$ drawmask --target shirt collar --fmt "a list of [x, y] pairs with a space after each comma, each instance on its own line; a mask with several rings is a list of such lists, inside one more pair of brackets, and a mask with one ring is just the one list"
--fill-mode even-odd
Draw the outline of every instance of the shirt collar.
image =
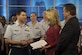
[[71, 18], [77, 16], [75, 15], [74, 15], [69, 18]]
[[71, 16], [68, 20], [65, 20], [65, 23], [67, 23], [69, 19], [76, 16], [77, 15], [75, 15]]
[[[19, 25], [18, 20], [15, 22], [16, 26], [20, 26], [20, 23]], [[24, 26], [25, 26], [25, 24], [21, 25]]]

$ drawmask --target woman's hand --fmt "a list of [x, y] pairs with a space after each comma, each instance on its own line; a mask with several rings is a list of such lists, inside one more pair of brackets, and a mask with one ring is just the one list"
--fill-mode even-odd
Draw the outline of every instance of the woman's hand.
[[48, 46], [43, 46], [41, 49], [42, 52], [44, 50], [51, 47], [51, 45], [46, 45]]

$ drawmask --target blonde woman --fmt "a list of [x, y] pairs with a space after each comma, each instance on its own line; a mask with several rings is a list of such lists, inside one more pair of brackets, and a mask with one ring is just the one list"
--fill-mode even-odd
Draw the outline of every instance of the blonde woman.
[[54, 51], [58, 41], [59, 33], [60, 29], [59, 16], [56, 10], [54, 9], [49, 9], [48, 11], [47, 9], [46, 16], [48, 19], [49, 23], [49, 27], [47, 31], [46, 30], [46, 34], [47, 38], [46, 36], [46, 41], [48, 44], [42, 48], [42, 50], [46, 49], [46, 51], [45, 55], [54, 55]]
[[43, 13], [43, 18], [40, 23], [41, 24], [44, 31], [45, 31], [45, 33], [48, 28], [48, 20], [46, 16], [46, 9]]

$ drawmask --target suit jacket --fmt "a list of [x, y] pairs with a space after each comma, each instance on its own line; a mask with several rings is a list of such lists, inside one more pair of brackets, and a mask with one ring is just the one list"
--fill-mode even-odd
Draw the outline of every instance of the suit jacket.
[[59, 41], [55, 50], [55, 55], [78, 55], [77, 44], [77, 43], [79, 39], [80, 32], [80, 28], [78, 20], [76, 17], [71, 17], [67, 22], [63, 28], [60, 35], [59, 40]]

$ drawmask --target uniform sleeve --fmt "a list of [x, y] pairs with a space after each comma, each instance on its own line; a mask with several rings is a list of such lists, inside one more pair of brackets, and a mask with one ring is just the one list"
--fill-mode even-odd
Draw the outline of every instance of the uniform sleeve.
[[32, 31], [29, 27], [30, 34], [29, 39], [35, 38], [34, 37], [34, 36]]
[[8, 25], [5, 33], [4, 38], [8, 38], [11, 39], [12, 38], [12, 34], [11, 25]]
[[28, 22], [27, 25], [30, 26], [31, 24], [31, 22]]
[[1, 32], [0, 30], [1, 34], [4, 34], [4, 30], [2, 24], [0, 22], [0, 26]]
[[41, 35], [45, 35], [45, 31], [43, 30], [42, 26], [40, 26], [41, 30]]

